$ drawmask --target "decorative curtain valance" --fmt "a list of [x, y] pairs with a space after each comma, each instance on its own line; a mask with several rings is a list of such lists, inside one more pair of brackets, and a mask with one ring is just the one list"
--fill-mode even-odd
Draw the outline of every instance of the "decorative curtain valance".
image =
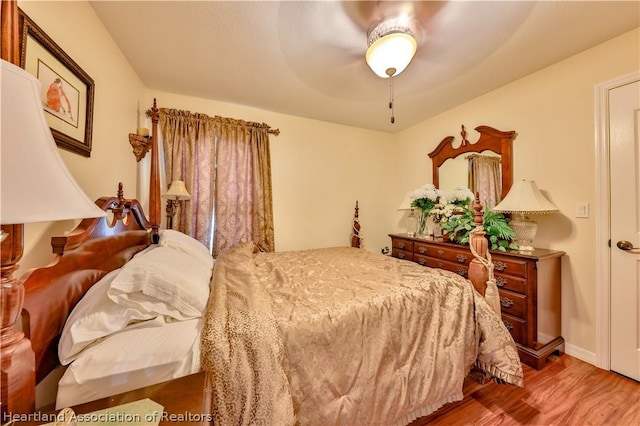
[[193, 113], [188, 111], [166, 108], [160, 108], [159, 113], [161, 121], [165, 117], [182, 117], [187, 120], [193, 120], [204, 121], [211, 125], [222, 124], [232, 125], [242, 127], [261, 129], [266, 129], [269, 134], [279, 135], [280, 131], [279, 129], [272, 129], [268, 124], [264, 123], [252, 122], [243, 120], [224, 117], [215, 115], [214, 117], [201, 113]]

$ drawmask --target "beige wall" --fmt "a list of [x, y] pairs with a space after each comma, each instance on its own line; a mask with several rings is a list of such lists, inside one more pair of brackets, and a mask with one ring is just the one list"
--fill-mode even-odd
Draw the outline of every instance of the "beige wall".
[[[136, 130], [138, 102], [144, 96], [144, 86], [87, 2], [47, 2], [19, 1], [18, 6], [93, 79], [95, 84], [92, 149], [91, 157], [87, 158], [64, 150], [60, 150], [63, 159], [79, 184], [93, 200], [105, 195], [116, 194], [118, 182], [123, 182], [126, 196], [134, 196], [136, 185], [136, 164], [127, 135]], [[25, 251], [20, 271], [47, 263], [51, 258], [50, 235], [58, 235], [74, 226], [73, 221], [51, 224], [30, 224], [25, 226]], [[61, 26], [61, 16], [65, 17], [65, 24]]]
[[[458, 135], [461, 124], [465, 124], [473, 142], [475, 126], [484, 124], [503, 130], [515, 130], [519, 133], [514, 145], [514, 178], [535, 179], [539, 186], [560, 209], [560, 213], [538, 219], [540, 226], [536, 246], [567, 251], [563, 264], [563, 334], [569, 345], [591, 353], [595, 350], [595, 295], [594, 260], [595, 219], [574, 219], [575, 203], [586, 201], [595, 209], [594, 84], [638, 69], [640, 30], [633, 31], [459, 106], [396, 135], [374, 132], [235, 105], [146, 90], [86, 2], [20, 2], [20, 7], [58, 43], [96, 82], [93, 153], [90, 160], [64, 151], [63, 158], [80, 184], [92, 198], [114, 193], [118, 181], [123, 181], [129, 197], [137, 182], [136, 165], [126, 134], [135, 130], [139, 100], [142, 109], [148, 108], [155, 96], [160, 106], [267, 123], [281, 130], [280, 136], [271, 138], [276, 241], [278, 251], [349, 244], [353, 203], [359, 199], [366, 248], [374, 252], [389, 244], [387, 233], [402, 230], [402, 216], [396, 209], [406, 192], [431, 180], [431, 166], [427, 155], [445, 135]], [[50, 226], [29, 225], [26, 234], [26, 250], [22, 268], [43, 264], [49, 249]], [[58, 25], [62, 14], [74, 25]], [[62, 223], [62, 229], [69, 229], [69, 223]]]
[[[427, 120], [399, 134], [395, 142], [397, 163], [403, 165], [392, 178], [398, 198], [409, 190], [431, 180], [431, 164], [427, 155], [445, 136], [452, 135], [459, 141], [460, 125], [464, 124], [469, 132], [468, 139], [475, 143], [478, 134], [473, 129], [479, 125], [488, 125], [501, 130], [514, 130], [518, 133], [514, 143], [514, 179], [534, 179], [539, 187], [560, 210], [557, 214], [534, 217], [540, 226], [535, 243], [537, 247], [564, 250], [567, 254], [563, 260], [562, 285], [562, 332], [568, 344], [568, 352], [574, 347], [592, 354], [595, 350], [595, 315], [596, 309], [595, 254], [595, 160], [594, 85], [640, 68], [640, 30], [635, 30], [565, 60]], [[575, 205], [579, 202], [589, 202], [591, 207], [591, 216], [586, 219], [575, 218]], [[397, 203], [391, 198], [386, 209], [391, 212]], [[398, 224], [400, 215], [396, 213], [397, 218], [394, 223]]]

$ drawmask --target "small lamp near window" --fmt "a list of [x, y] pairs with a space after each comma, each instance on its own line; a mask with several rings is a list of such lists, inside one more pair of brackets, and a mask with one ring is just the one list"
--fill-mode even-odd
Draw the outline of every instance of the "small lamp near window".
[[[36, 78], [17, 66], [2, 59], [0, 86], [1, 100], [0, 161], [0, 183], [1, 301], [1, 318], [0, 345], [2, 354], [13, 353], [13, 362], [34, 366], [34, 356], [29, 341], [22, 332], [13, 328], [22, 311], [25, 290], [21, 280], [12, 275], [17, 270], [24, 251], [24, 223], [47, 222], [98, 217], [107, 215], [83, 191], [69, 172], [58, 151], [42, 107], [40, 84]], [[3, 362], [2, 367], [2, 409], [15, 414], [32, 412], [35, 395], [10, 395], [9, 390], [16, 389], [27, 392], [35, 387], [35, 366], [33, 377], [25, 378], [15, 367]], [[26, 380], [32, 381], [33, 385], [23, 382]]]
[[174, 180], [171, 184], [169, 189], [163, 196], [163, 198], [167, 199], [166, 213], [167, 223], [167, 229], [172, 229], [173, 225], [173, 218], [176, 212], [177, 208], [181, 201], [191, 200], [191, 196], [186, 189], [184, 182], [179, 180]]
[[410, 190], [406, 195], [402, 202], [397, 209], [400, 211], [405, 210], [409, 210], [409, 213], [405, 219], [406, 234], [410, 237], [412, 237], [416, 235], [418, 227], [418, 218], [414, 211], [415, 208], [411, 206], [412, 200], [410, 196], [412, 192]]
[[539, 189], [533, 180], [521, 180], [515, 182], [504, 199], [492, 209], [495, 211], [515, 214], [509, 224], [515, 233], [514, 242], [519, 246], [519, 250], [524, 252], [533, 251], [533, 243], [537, 230], [537, 224], [529, 219], [526, 215], [539, 214], [546, 214], [554, 212], [558, 210], [556, 206], [549, 202]]

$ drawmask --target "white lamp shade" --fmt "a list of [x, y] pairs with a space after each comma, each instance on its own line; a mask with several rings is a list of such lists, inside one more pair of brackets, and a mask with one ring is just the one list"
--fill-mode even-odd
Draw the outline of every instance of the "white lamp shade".
[[184, 181], [176, 180], [171, 183], [169, 190], [163, 195], [163, 198], [173, 200], [177, 200], [179, 201], [184, 200], [190, 200], [191, 196], [186, 189]]
[[409, 34], [399, 32], [395, 32], [383, 36], [379, 38], [370, 45], [366, 53], [366, 62], [375, 74], [383, 78], [387, 78], [391, 76], [386, 72], [390, 67], [395, 69], [394, 77], [398, 75], [408, 66], [416, 52], [417, 47], [417, 43], [414, 37]]
[[505, 198], [497, 205], [493, 209], [494, 211], [507, 212], [526, 214], [535, 214], [550, 213], [558, 210], [558, 208], [546, 199], [533, 180], [519, 180], [513, 184]]
[[399, 206], [398, 206], [397, 210], [410, 210], [414, 207], [411, 206], [412, 201], [411, 197], [412, 191], [409, 191], [405, 196], [403, 200]]
[[1, 82], [0, 163], [0, 224], [17, 224], [97, 217], [107, 215], [83, 191], [68, 170], [59, 153], [45, 117], [40, 96], [40, 83], [36, 78], [24, 70], [2, 59], [0, 78]]

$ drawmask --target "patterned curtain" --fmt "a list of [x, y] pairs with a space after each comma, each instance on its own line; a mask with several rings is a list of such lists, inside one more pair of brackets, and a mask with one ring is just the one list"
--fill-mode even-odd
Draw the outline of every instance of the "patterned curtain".
[[486, 208], [491, 209], [501, 200], [501, 157], [481, 155], [471, 155], [467, 157], [468, 159], [469, 171], [468, 175], [469, 179], [469, 189], [475, 193], [479, 192], [481, 201]]
[[160, 127], [162, 132], [168, 183], [174, 180], [183, 180], [193, 199], [184, 203], [174, 221], [174, 228], [194, 237], [212, 249], [214, 256], [223, 250], [244, 242], [254, 241], [265, 251], [274, 251], [274, 240], [271, 173], [269, 143], [269, 127], [263, 124], [168, 109], [160, 109]]

